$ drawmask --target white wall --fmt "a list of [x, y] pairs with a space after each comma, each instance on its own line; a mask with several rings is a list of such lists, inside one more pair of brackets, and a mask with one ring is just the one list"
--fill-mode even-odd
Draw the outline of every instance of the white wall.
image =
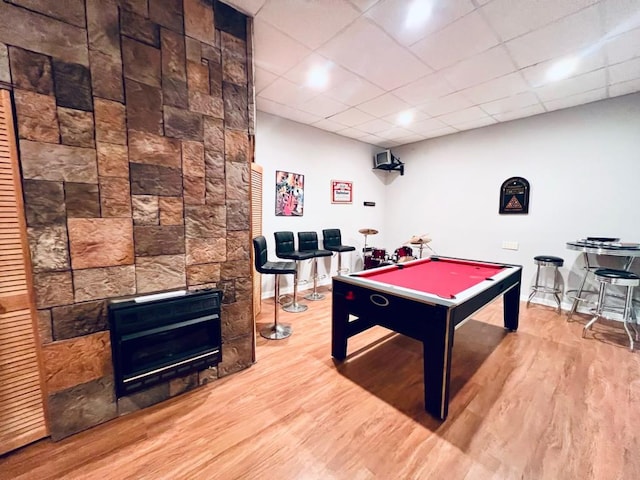
[[[566, 249], [565, 242], [587, 236], [615, 236], [627, 241], [640, 241], [640, 93], [608, 100], [391, 149], [405, 164], [405, 173], [371, 171], [372, 155], [378, 148], [263, 113], [258, 113], [256, 133], [256, 162], [264, 166], [264, 233], [273, 253], [273, 232], [279, 230], [317, 230], [320, 237], [322, 228], [342, 228], [343, 243], [362, 248], [363, 238], [358, 229], [368, 227], [379, 229], [380, 234], [369, 238], [368, 245], [385, 248], [390, 254], [414, 234], [429, 233], [434, 240], [430, 245], [438, 254], [523, 265], [523, 298], [528, 294], [528, 286], [535, 274], [533, 257], [542, 253], [564, 257], [563, 279], [573, 288], [581, 272], [577, 253]], [[275, 169], [305, 174], [305, 210], [302, 218], [274, 217]], [[512, 176], [526, 177], [531, 186], [529, 215], [498, 215], [499, 190], [503, 181]], [[354, 180], [354, 203], [350, 205], [331, 205], [329, 195], [330, 179]], [[502, 240], [518, 241], [519, 251], [501, 249]], [[264, 295], [273, 294], [272, 279], [263, 278]], [[363, 200], [376, 201], [376, 208], [362, 207]], [[325, 262], [320, 271], [325, 274], [329, 264]], [[302, 272], [303, 279], [308, 277], [308, 269]], [[640, 270], [640, 258], [633, 270]]]

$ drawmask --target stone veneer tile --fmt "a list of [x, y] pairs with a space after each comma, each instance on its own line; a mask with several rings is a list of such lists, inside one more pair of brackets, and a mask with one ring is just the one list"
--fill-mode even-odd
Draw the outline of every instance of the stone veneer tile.
[[142, 16], [127, 10], [120, 10], [120, 33], [124, 35], [157, 48], [160, 47], [160, 30], [159, 25]]
[[248, 95], [246, 86], [240, 86], [227, 82], [223, 82], [223, 92], [225, 120], [225, 127], [240, 130], [248, 130]]
[[57, 112], [60, 128], [60, 135], [63, 144], [72, 146], [89, 147], [95, 147], [94, 135], [95, 136], [93, 113], [80, 110], [58, 107]]
[[236, 130], [226, 129], [224, 133], [225, 135], [225, 157], [226, 161], [248, 163], [249, 147], [249, 138], [246, 130]]
[[172, 397], [186, 392], [191, 390], [199, 385], [198, 372], [194, 372], [185, 376], [174, 378], [169, 381], [169, 395]]
[[184, 33], [184, 18], [182, 4], [182, 0], [149, 0], [149, 15], [151, 20], [158, 24], [175, 31], [180, 34]]
[[215, 63], [220, 65], [222, 60], [220, 49], [221, 48], [213, 46], [206, 44], [201, 44], [201, 57], [208, 60], [208, 64]]
[[250, 298], [245, 300], [236, 302], [232, 304], [224, 304], [222, 307], [222, 315], [221, 315], [223, 335], [225, 339], [230, 338], [235, 338], [243, 336], [253, 328], [253, 303]]
[[97, 50], [90, 50], [92, 87], [94, 96], [103, 98], [119, 102], [124, 102], [123, 75], [123, 69], [120, 55], [112, 55], [106, 54]]
[[167, 381], [124, 397], [119, 398], [117, 401], [118, 415], [128, 414], [147, 407], [164, 401], [170, 398], [169, 389], [169, 382]]
[[125, 107], [122, 103], [99, 98], [95, 98], [95, 118], [96, 140], [100, 142], [112, 143], [122, 145], [126, 145], [127, 141], [126, 132], [126, 118]]
[[170, 290], [171, 289], [183, 288], [186, 286], [185, 269], [185, 257], [183, 253], [182, 255], [165, 255], [149, 257], [136, 257], [136, 285], [137, 293], [146, 293]]
[[203, 141], [203, 120], [202, 115], [182, 109], [178, 109], [170, 106], [164, 106], [164, 118], [165, 136], [187, 140]]
[[215, 45], [214, 13], [211, 4], [200, 0], [184, 0], [183, 4], [184, 8], [184, 12], [185, 34], [190, 37], [194, 38], [211, 45]]
[[117, 0], [118, 4], [124, 9], [145, 17], [148, 17], [149, 12], [148, 5], [148, 0]]
[[228, 231], [233, 231], [248, 230], [250, 227], [250, 215], [249, 202], [246, 200], [227, 200], [227, 227]]
[[133, 264], [134, 260], [133, 251], [133, 227], [131, 218], [92, 218], [88, 219], [68, 218], [69, 240], [72, 266], [74, 270], [80, 269]]
[[122, 217], [131, 218], [132, 214], [131, 204], [130, 187], [129, 180], [125, 178], [109, 177], [102, 177], [100, 180], [100, 197], [102, 217]]
[[87, 111], [92, 111], [93, 107], [90, 71], [88, 67], [80, 64], [66, 62], [53, 58], [53, 71], [56, 102], [58, 106], [72, 108]]
[[128, 146], [101, 142], [97, 142], [97, 151], [98, 171], [99, 177], [120, 177], [129, 179], [129, 165]]
[[160, 223], [162, 225], [184, 225], [183, 210], [183, 197], [159, 197]]
[[37, 326], [40, 343], [43, 344], [51, 343], [53, 341], [52, 330], [52, 317], [51, 310], [47, 309], [42, 310], [37, 310]]
[[[117, 0], [86, 0], [87, 30], [90, 50], [101, 53], [106, 57], [120, 57], [119, 18]], [[102, 96], [95, 92], [93, 93], [97, 96]]]
[[9, 56], [8, 49], [6, 45], [0, 42], [0, 82], [11, 83], [11, 77], [9, 61]]
[[91, 183], [97, 182], [96, 151], [92, 149], [21, 140], [20, 142], [21, 162], [24, 179], [38, 179], [56, 181], [73, 181]]
[[186, 54], [184, 37], [169, 30], [161, 29], [161, 52], [162, 76], [186, 81], [187, 77], [185, 66], [186, 62]]
[[185, 224], [186, 228], [185, 232], [187, 238], [198, 238], [221, 237], [225, 235], [227, 211], [225, 205], [212, 205], [194, 206], [188, 205], [185, 210]]
[[87, 44], [86, 30], [22, 8], [0, 1], [0, 42], [12, 45], [51, 56], [64, 61], [88, 65]]
[[205, 203], [206, 186], [204, 177], [189, 177], [191, 176], [183, 176], [184, 200], [185, 205], [204, 205]]
[[224, 114], [224, 105], [221, 97], [204, 94], [197, 92], [189, 93], [189, 109], [190, 111], [218, 118], [223, 118]]
[[[24, 89], [46, 95], [52, 95], [54, 90], [53, 87], [53, 78], [50, 57], [16, 47], [9, 46], [8, 50], [14, 87], [17, 89]], [[11, 80], [7, 77], [6, 81], [10, 83]], [[7, 53], [6, 46], [4, 52]]]
[[84, 0], [58, 0], [53, 2], [37, 0], [8, 0], [9, 2], [60, 20], [79, 27], [86, 27], [85, 14], [85, 9]]
[[217, 263], [205, 264], [191, 265], [187, 266], [186, 273], [187, 285], [189, 286], [205, 284], [216, 283], [220, 281], [221, 264]]
[[250, 298], [253, 294], [253, 289], [254, 287], [253, 280], [250, 276], [245, 278], [237, 278], [234, 282], [235, 292], [240, 299], [245, 299]]
[[223, 185], [225, 181], [225, 170], [226, 164], [223, 153], [221, 152], [205, 149], [205, 175], [208, 179], [206, 180], [217, 181]]
[[93, 268], [74, 271], [73, 275], [74, 279], [74, 297], [76, 302], [82, 302], [91, 300], [106, 299], [131, 295], [135, 294], [135, 265], [120, 266], [101, 268]]
[[237, 260], [233, 261], [226, 261], [221, 264], [221, 277], [227, 280], [234, 280], [238, 278], [247, 278], [251, 276], [251, 267], [250, 263], [244, 260]]
[[247, 67], [245, 61], [239, 59], [235, 56], [229, 55], [227, 51], [223, 49], [222, 74], [223, 81], [239, 85], [248, 85]]
[[204, 149], [204, 145], [200, 142], [186, 141], [182, 141], [182, 165], [183, 175], [194, 177], [205, 177]]
[[56, 307], [51, 309], [53, 328], [53, 337], [56, 341], [88, 335], [94, 333], [108, 330], [107, 306], [105, 300], [100, 300]]
[[210, 94], [218, 98], [222, 98], [222, 84], [223, 80], [222, 67], [221, 63], [212, 61], [209, 61], [209, 86]]
[[186, 36], [185, 39], [185, 47], [186, 59], [190, 61], [196, 62], [200, 62], [202, 58], [201, 43], [199, 40]]
[[252, 359], [253, 339], [253, 335], [246, 335], [225, 340], [223, 331], [222, 359], [224, 360], [218, 365], [219, 378], [223, 377], [249, 367], [253, 363]]
[[144, 164], [149, 164], [180, 169], [182, 164], [181, 157], [181, 146], [179, 140], [144, 132], [129, 130], [129, 155], [131, 163]]
[[53, 182], [27, 179], [22, 182], [24, 201], [24, 207], [27, 225], [31, 227], [55, 225], [65, 225], [66, 218], [65, 211], [64, 192], [62, 182]]
[[198, 385], [205, 385], [209, 383], [216, 381], [218, 377], [217, 367], [209, 367], [208, 369], [201, 371], [197, 371], [198, 377]]
[[188, 93], [186, 81], [165, 76], [162, 76], [163, 104], [186, 109], [189, 103], [188, 98]]
[[209, 73], [208, 64], [201, 61], [195, 62], [191, 61], [187, 61], [186, 67], [187, 69], [187, 81], [189, 92], [192, 93], [198, 92], [207, 95], [210, 93], [209, 86]]
[[246, 40], [238, 37], [227, 32], [223, 31], [221, 34], [221, 48], [223, 55], [232, 56], [242, 62], [246, 62], [247, 58], [247, 44]]
[[182, 178], [180, 169], [166, 167], [155, 165], [148, 165], [136, 163], [130, 163], [131, 193], [134, 194], [168, 196], [180, 196], [182, 193]]
[[131, 197], [132, 203], [134, 225], [159, 225], [159, 197], [154, 195], [134, 195]]
[[244, 163], [228, 162], [226, 166], [226, 196], [227, 200], [249, 201], [250, 171], [249, 163]]
[[74, 302], [72, 276], [69, 270], [64, 272], [52, 272], [34, 273], [33, 277], [36, 305], [38, 309], [46, 308], [59, 305], [70, 304]]
[[203, 124], [203, 133], [205, 149], [211, 152], [216, 152], [223, 153], [225, 148], [224, 141], [225, 143], [224, 126], [223, 120], [217, 118], [213, 118], [205, 116]]
[[147, 256], [170, 255], [181, 254], [185, 254], [184, 233], [184, 227], [180, 226], [159, 226], [134, 226], [135, 244], [135, 251], [136, 257]]
[[229, 231], [227, 234], [227, 258], [229, 261], [236, 260], [250, 260], [250, 247], [251, 243], [250, 232], [248, 231]]
[[125, 82], [125, 86], [127, 102], [126, 108], [127, 122], [127, 128], [131, 130], [135, 130], [159, 135], [163, 134], [162, 92], [159, 87], [153, 87], [128, 79]]
[[51, 343], [42, 347], [42, 353], [45, 381], [48, 393], [50, 394], [93, 380], [100, 378], [112, 371], [110, 342], [109, 337], [109, 332], [100, 332], [90, 335]]
[[221, 262], [226, 260], [226, 239], [223, 237], [219, 238], [186, 238], [186, 264], [191, 265], [215, 262]]
[[[236, 281], [223, 279], [215, 286], [223, 291], [223, 304], [232, 304], [236, 302], [237, 295], [236, 292]], [[246, 299], [247, 297], [243, 297]]]
[[17, 118], [18, 133], [19, 138], [50, 143], [59, 143], [60, 137], [55, 101], [55, 97], [24, 90], [15, 90], [14, 95]]
[[64, 186], [65, 194], [66, 213], [68, 218], [95, 218], [100, 217], [100, 202], [98, 185], [94, 184], [79, 183], [65, 182]]
[[218, 180], [209, 175], [209, 171], [207, 168], [207, 176], [205, 180], [205, 203], [208, 205], [226, 205], [226, 190], [225, 185]]
[[76, 433], [117, 417], [115, 390], [112, 374], [104, 377], [74, 386], [65, 390], [54, 393], [48, 397], [48, 409], [50, 421], [49, 426], [52, 439], [57, 441]]
[[32, 268], [35, 273], [50, 271], [60, 271], [69, 269], [69, 252], [67, 248], [67, 231], [64, 225], [51, 225], [53, 226], [35, 227], [27, 227], [27, 233], [30, 250]]
[[124, 77], [130, 79], [155, 87], [161, 87], [161, 62], [160, 49], [158, 49], [126, 37], [122, 37], [122, 51], [124, 71]]

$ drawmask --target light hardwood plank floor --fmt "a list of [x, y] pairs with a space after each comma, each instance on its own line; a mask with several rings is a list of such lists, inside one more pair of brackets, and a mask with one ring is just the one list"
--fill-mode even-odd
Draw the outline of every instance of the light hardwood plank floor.
[[[553, 479], [640, 479], [640, 420], [635, 411], [640, 400], [640, 352], [630, 352], [620, 324], [595, 324], [594, 335], [581, 339], [584, 317], [569, 323], [548, 306], [522, 306], [518, 333], [506, 333], [502, 328], [502, 303], [498, 299], [456, 331], [452, 367], [452, 388], [449, 418], [440, 423], [423, 411], [421, 344], [378, 327], [349, 340], [348, 361], [338, 366], [330, 359], [330, 291], [326, 299], [308, 303], [308, 312], [296, 314], [281, 313], [281, 321], [293, 324], [294, 334], [286, 340], [270, 341], [258, 337], [257, 362], [253, 367], [150, 408], [120, 418], [56, 443], [46, 439], [0, 458], [0, 478], [5, 479], [346, 479]], [[258, 328], [273, 319], [272, 301], [264, 301]]]

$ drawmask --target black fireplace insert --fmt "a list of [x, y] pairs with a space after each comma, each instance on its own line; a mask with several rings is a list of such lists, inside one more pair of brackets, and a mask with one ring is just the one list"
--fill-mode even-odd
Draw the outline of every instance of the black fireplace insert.
[[222, 290], [208, 289], [192, 292], [169, 292], [165, 294], [145, 296], [123, 301], [112, 301], [109, 305], [109, 318], [116, 393], [118, 398], [183, 375], [217, 365], [222, 360], [221, 345], [221, 310]]

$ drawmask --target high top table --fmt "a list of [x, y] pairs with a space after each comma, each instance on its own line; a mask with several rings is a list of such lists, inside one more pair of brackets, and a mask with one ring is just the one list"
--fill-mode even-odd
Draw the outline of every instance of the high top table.
[[597, 241], [584, 239], [565, 243], [568, 249], [582, 252], [585, 265], [585, 271], [571, 308], [567, 318], [569, 321], [576, 310], [579, 302], [583, 300], [582, 296], [584, 287], [588, 274], [594, 271], [598, 267], [590, 265], [589, 254], [607, 256], [624, 257], [624, 264], [623, 269], [629, 272], [635, 258], [640, 256], [640, 244], [615, 241]]

